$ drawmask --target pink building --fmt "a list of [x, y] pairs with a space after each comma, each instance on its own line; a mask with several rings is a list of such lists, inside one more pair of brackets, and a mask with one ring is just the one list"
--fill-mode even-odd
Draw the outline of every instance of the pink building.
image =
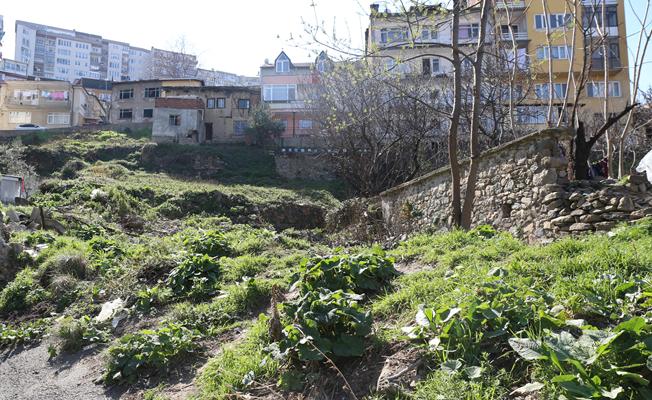
[[316, 127], [306, 110], [306, 100], [311, 88], [319, 82], [318, 75], [326, 69], [329, 59], [325, 52], [320, 53], [314, 62], [304, 63], [293, 63], [283, 50], [272, 63], [266, 63], [262, 66], [260, 72], [262, 101], [268, 105], [274, 119], [280, 120], [286, 127], [281, 137], [286, 138], [312, 135]]

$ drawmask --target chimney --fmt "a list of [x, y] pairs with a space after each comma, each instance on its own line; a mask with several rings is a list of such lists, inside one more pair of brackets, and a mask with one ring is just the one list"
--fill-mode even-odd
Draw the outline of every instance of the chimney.
[[377, 14], [379, 11], [379, 4], [375, 3], [374, 3], [370, 5], [370, 10], [372, 15]]

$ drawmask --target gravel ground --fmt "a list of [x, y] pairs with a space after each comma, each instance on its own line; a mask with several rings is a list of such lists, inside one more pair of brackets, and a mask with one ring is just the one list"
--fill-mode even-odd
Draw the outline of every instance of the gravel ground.
[[87, 352], [82, 352], [69, 357], [61, 356], [52, 361], [48, 361], [47, 344], [43, 343], [36, 347], [0, 354], [0, 400], [70, 400], [75, 399], [92, 400], [97, 399], [102, 400], [119, 398], [119, 394], [107, 392], [104, 387], [92, 382], [101, 375], [101, 356]]

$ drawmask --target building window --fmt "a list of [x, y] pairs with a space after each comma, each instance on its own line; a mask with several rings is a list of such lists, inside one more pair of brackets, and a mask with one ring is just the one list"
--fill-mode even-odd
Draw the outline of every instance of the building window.
[[440, 65], [440, 59], [439, 57], [435, 57], [430, 59], [431, 63], [431, 70], [432, 74], [438, 74], [441, 72]]
[[169, 115], [169, 125], [172, 126], [180, 126], [181, 124], [181, 116], [179, 115]]
[[297, 85], [265, 85], [263, 88], [263, 95], [264, 101], [269, 102], [287, 102], [296, 100], [296, 95]]
[[289, 72], [290, 68], [290, 61], [288, 57], [284, 54], [281, 54], [276, 61], [276, 72], [279, 73]]
[[[585, 28], [589, 26], [594, 29], [597, 27], [602, 27], [602, 5], [598, 3], [593, 6], [585, 7], [583, 11], [583, 22]], [[606, 14], [605, 16], [606, 26], [610, 28], [614, 28], [618, 27], [617, 6], [613, 5], [607, 5], [605, 10]]]
[[471, 24], [466, 24], [460, 25], [459, 37], [461, 40], [476, 39], [479, 37], [479, 24], [475, 23]]
[[537, 59], [541, 60], [556, 59], [569, 59], [572, 51], [572, 47], [563, 45], [561, 46], [552, 46], [550, 47], [546, 46], [538, 47], [536, 53], [537, 51]]
[[126, 99], [130, 99], [134, 97], [134, 92], [133, 87], [132, 89], [128, 89], [120, 90], [119, 93], [119, 99], [122, 100]]
[[523, 106], [521, 107], [517, 107], [516, 112], [516, 117], [517, 123], [529, 125], [534, 124], [545, 124], [547, 117], [547, 107], [537, 106]]
[[226, 99], [224, 98], [217, 98], [216, 101], [216, 108], [221, 109], [227, 108], [226, 107]]
[[438, 38], [438, 29], [435, 27], [427, 27], [422, 29], [421, 34], [421, 40], [424, 41], [437, 40]]
[[143, 118], [152, 118], [153, 116], [153, 109], [144, 109], [143, 112]]
[[[549, 99], [549, 83], [543, 84], [535, 84], [535, 93], [538, 99]], [[553, 97], [558, 99], [565, 98], [567, 90], [567, 83], [554, 83], [553, 86], [554, 88]]]
[[128, 120], [132, 119], [133, 113], [132, 109], [120, 109], [119, 112], [119, 119]]
[[[587, 97], [605, 97], [605, 86], [604, 82], [588, 82], [586, 86]], [[611, 97], [621, 97], [621, 86], [619, 81], [611, 81], [608, 86], [609, 90], [608, 95]]]
[[299, 128], [302, 129], [312, 129], [313, 127], [313, 122], [312, 120], [308, 120], [300, 119], [299, 122]]
[[241, 135], [245, 134], [248, 127], [248, 125], [247, 121], [237, 120], [235, 121], [234, 122], [234, 134], [237, 135]]
[[[550, 24], [549, 25], [550, 29], [560, 29], [567, 26], [571, 23], [573, 18], [572, 14], [551, 14], [547, 17], [549, 17]], [[546, 19], [544, 14], [536, 14], [535, 17], [535, 28], [538, 30], [544, 30], [546, 27]]]
[[250, 100], [248, 99], [238, 99], [237, 108], [240, 109], [249, 109], [250, 107]]
[[9, 112], [9, 123], [16, 124], [32, 123], [31, 122], [31, 112], [26, 112], [13, 111]]
[[64, 113], [48, 113], [47, 118], [47, 124], [50, 125], [69, 125], [70, 123], [70, 114]]
[[387, 43], [402, 42], [407, 41], [408, 35], [406, 28], [390, 28], [388, 29], [381, 29], [380, 33], [381, 35], [381, 43]]
[[159, 98], [160, 96], [160, 88], [145, 88], [144, 93], [144, 97], [147, 98]]
[[206, 106], [208, 109], [212, 109], [216, 108], [216, 99], [214, 98], [208, 98], [207, 101], [207, 106]]

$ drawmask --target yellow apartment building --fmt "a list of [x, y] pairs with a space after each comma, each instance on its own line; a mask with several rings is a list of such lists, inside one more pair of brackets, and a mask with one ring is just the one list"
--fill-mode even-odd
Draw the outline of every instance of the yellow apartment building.
[[[528, 53], [534, 86], [533, 96], [544, 103], [548, 103], [550, 70], [552, 71], [553, 95], [558, 114], [566, 90], [570, 90], [570, 101], [572, 102], [576, 88], [573, 77], [578, 81], [583, 68], [588, 68], [588, 82], [579, 99], [580, 118], [586, 119], [603, 113], [605, 94], [605, 87], [608, 100], [608, 113], [616, 113], [622, 110], [629, 101], [630, 91], [624, 0], [575, 0], [581, 2], [579, 6], [580, 15], [573, 19], [568, 2], [563, 0], [550, 0], [543, 2], [535, 0], [507, 2], [509, 6], [522, 10], [526, 18], [528, 41]], [[607, 36], [607, 76], [608, 84], [605, 86], [605, 68], [603, 55], [602, 34]], [[602, 29], [603, 11], [603, 1], [605, 8], [605, 30]], [[573, 47], [573, 27], [577, 24], [575, 43]], [[586, 38], [583, 31], [588, 31]], [[569, 71], [572, 75], [569, 81]]]

